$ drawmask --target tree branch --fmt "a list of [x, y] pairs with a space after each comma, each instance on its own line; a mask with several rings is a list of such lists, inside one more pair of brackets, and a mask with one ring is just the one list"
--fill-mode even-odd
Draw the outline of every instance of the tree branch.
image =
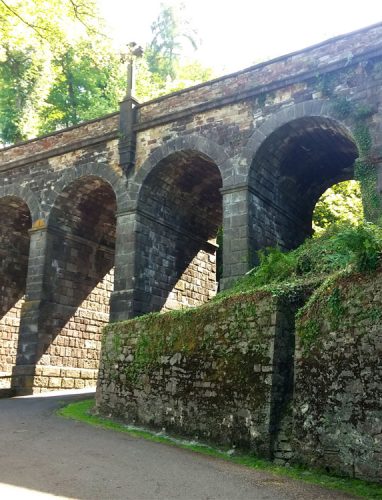
[[24, 24], [36, 32], [38, 36], [44, 39], [44, 41], [48, 39], [40, 33], [40, 30], [48, 31], [47, 28], [40, 27], [31, 23], [30, 23], [21, 16], [17, 11], [7, 4], [4, 0], [0, 0], [0, 3], [3, 4], [5, 8], [15, 16]]

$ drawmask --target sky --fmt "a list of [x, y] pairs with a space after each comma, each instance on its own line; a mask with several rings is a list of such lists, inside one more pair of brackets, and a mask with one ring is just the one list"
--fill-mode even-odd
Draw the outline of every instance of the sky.
[[[322, 0], [316, 1], [302, 0], [183, 0], [185, 14], [197, 30], [202, 44], [193, 57], [215, 70], [216, 76], [239, 70], [252, 65], [308, 46], [325, 40], [334, 36], [352, 31], [382, 21], [382, 4], [380, 0]], [[150, 27], [160, 11], [160, 0], [99, 0], [102, 15], [109, 25], [117, 46], [133, 41], [144, 46], [150, 39]]]

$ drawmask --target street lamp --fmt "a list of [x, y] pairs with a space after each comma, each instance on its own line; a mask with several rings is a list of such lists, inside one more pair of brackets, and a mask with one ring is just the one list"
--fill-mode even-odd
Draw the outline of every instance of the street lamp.
[[134, 59], [142, 57], [143, 53], [143, 49], [140, 45], [139, 47], [135, 42], [131, 42], [127, 44], [127, 51], [121, 54], [121, 63], [127, 63], [127, 90], [125, 99], [132, 98], [133, 82], [133, 69]]

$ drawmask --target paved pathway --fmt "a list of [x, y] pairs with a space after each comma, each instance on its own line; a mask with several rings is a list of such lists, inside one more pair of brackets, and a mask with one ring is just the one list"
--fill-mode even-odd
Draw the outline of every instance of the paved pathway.
[[288, 499], [342, 499], [351, 497], [339, 493], [335, 493], [313, 486], [274, 476], [170, 446], [155, 443], [112, 431], [108, 431], [58, 417], [54, 414], [54, 410], [63, 403], [84, 397], [84, 395], [56, 395], [26, 397], [0, 400], [0, 498], [5, 500], [12, 499], [41, 499], [50, 498], [103, 499], [159, 500], [164, 499], [204, 500], [223, 499], [232, 500], [265, 499], [269, 500]]

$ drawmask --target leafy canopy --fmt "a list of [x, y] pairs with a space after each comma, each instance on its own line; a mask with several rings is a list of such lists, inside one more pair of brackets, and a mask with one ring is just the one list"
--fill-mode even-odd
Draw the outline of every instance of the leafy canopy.
[[[125, 69], [120, 61], [120, 54], [113, 49], [111, 41], [105, 34], [106, 28], [98, 13], [96, 0], [0, 0], [0, 141], [5, 145], [47, 133], [116, 111], [126, 91]], [[180, 7], [162, 5], [160, 14], [152, 25], [153, 38], [146, 48], [144, 58], [137, 63], [136, 78], [137, 84], [135, 94], [141, 102], [187, 86], [204, 81], [212, 77], [211, 71], [194, 62], [181, 62], [184, 40], [196, 47], [196, 36]]]
[[316, 234], [320, 234], [332, 224], [347, 223], [354, 225], [360, 223], [364, 218], [361, 193], [359, 182], [352, 180], [339, 183], [326, 190], [320, 198], [315, 208], [313, 215], [313, 228]]

